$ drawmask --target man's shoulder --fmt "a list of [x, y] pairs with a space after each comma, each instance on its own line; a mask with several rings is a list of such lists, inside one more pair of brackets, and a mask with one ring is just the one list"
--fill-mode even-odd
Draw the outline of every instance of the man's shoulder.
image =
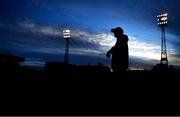
[[129, 38], [128, 37], [126, 34], [123, 34], [123, 37]]
[[127, 35], [123, 34], [122, 38], [123, 37], [124, 40], [125, 38], [127, 42], [129, 39]]

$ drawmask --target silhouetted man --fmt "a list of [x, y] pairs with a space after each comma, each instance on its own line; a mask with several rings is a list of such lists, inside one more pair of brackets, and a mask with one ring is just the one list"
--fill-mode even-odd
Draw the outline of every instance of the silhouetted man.
[[113, 32], [115, 37], [117, 38], [116, 44], [107, 52], [107, 54], [106, 55], [109, 59], [112, 54], [112, 61], [111, 65], [113, 72], [123, 72], [127, 71], [128, 67], [128, 58], [129, 60], [128, 51], [128, 36], [124, 34], [124, 32], [122, 28], [120, 27], [118, 27], [114, 29], [111, 29], [111, 32]]

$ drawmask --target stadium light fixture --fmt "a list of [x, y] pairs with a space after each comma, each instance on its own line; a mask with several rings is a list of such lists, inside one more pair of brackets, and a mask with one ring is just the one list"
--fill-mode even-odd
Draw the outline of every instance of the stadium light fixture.
[[157, 22], [158, 26], [162, 27], [163, 26], [167, 25], [168, 23], [168, 14], [166, 13], [162, 14], [157, 16]]

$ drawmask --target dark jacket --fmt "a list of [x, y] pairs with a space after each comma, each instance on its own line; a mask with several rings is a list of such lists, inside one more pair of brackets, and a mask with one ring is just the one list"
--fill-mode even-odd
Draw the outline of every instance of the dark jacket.
[[111, 53], [112, 57], [112, 65], [111, 63], [113, 71], [126, 71], [128, 69], [129, 63], [129, 59], [128, 44], [128, 36], [123, 34], [119, 37], [118, 37], [116, 42], [115, 46], [114, 46], [108, 51], [110, 55]]

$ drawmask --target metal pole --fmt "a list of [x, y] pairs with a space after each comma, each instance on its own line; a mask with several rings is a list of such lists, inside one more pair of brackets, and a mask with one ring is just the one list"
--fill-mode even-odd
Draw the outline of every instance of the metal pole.
[[69, 62], [69, 39], [65, 39], [66, 41], [66, 47], [65, 52], [64, 63], [68, 64]]
[[161, 41], [161, 64], [165, 63], [166, 64], [168, 65], [167, 52], [166, 45], [166, 41], [165, 28], [166, 27], [162, 26], [162, 30]]

